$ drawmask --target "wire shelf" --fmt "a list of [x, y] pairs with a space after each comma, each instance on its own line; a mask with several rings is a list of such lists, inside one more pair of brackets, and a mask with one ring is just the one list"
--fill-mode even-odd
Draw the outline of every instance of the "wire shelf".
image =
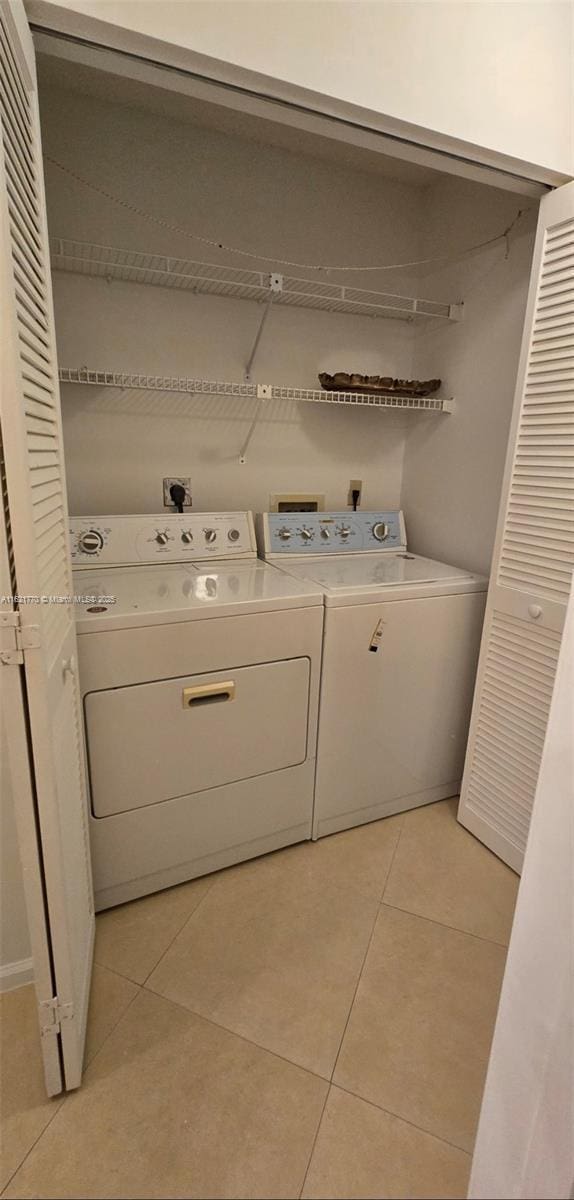
[[449, 413], [453, 411], [453, 400], [433, 397], [406, 397], [389, 394], [375, 394], [329, 391], [251, 383], [236, 383], [171, 376], [148, 375], [77, 368], [59, 367], [60, 383], [88, 385], [126, 390], [151, 391], [169, 393], [246, 397], [262, 400], [268, 399], [311, 402], [373, 408]]
[[66, 239], [55, 238], [51, 243], [51, 266], [56, 270], [190, 291], [200, 294], [211, 294], [255, 301], [265, 301], [273, 290], [273, 305], [288, 305], [358, 315], [411, 321], [420, 318], [436, 318], [449, 321], [461, 320], [462, 304], [453, 304], [342, 285], [329, 281], [305, 279], [282, 274], [280, 290], [272, 289], [270, 273], [178, 258]]

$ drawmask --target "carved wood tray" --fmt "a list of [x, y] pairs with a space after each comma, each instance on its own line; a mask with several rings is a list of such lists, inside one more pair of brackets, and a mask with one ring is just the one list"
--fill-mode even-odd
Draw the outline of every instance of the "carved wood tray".
[[429, 396], [438, 390], [441, 384], [441, 379], [435, 379], [423, 381], [417, 380], [402, 380], [390, 377], [361, 375], [357, 373], [350, 374], [343, 372], [338, 372], [333, 375], [323, 372], [318, 376], [322, 389], [330, 391], [375, 393], [420, 398]]

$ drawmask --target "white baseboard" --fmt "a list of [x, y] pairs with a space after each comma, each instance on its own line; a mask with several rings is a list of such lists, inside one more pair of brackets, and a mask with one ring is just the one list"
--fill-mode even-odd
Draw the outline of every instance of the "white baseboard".
[[8, 963], [0, 966], [0, 993], [9, 991], [33, 982], [34, 977], [33, 958], [28, 958]]

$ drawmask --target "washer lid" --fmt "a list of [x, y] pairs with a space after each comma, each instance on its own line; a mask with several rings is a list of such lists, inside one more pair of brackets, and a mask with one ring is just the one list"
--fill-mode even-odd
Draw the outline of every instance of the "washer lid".
[[335, 603], [346, 593], [356, 603], [359, 599], [374, 598], [382, 591], [389, 591], [389, 598], [401, 598], [413, 588], [413, 594], [447, 594], [452, 591], [483, 590], [486, 585], [484, 577], [437, 561], [403, 552], [392, 554], [387, 552], [379, 555], [339, 556], [289, 565], [289, 572], [298, 578], [310, 580], [320, 585], [326, 594], [326, 604], [331, 596]]
[[268, 564], [253, 560], [240, 562], [223, 561], [206, 564], [147, 566], [73, 572], [77, 629], [79, 633], [121, 629], [133, 627], [276, 610], [322, 604], [321, 590], [311, 582], [298, 580]]

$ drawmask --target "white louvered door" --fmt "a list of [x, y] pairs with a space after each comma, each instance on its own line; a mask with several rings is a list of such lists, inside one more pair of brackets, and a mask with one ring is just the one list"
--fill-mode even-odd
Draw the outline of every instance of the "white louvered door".
[[573, 182], [549, 194], [541, 203], [510, 439], [459, 811], [459, 821], [517, 871], [521, 870], [546, 728], [574, 562], [574, 186]]
[[[33, 945], [45, 938], [54, 995], [46, 997], [46, 972], [35, 971], [48, 1091], [52, 1093], [80, 1084], [93, 948], [94, 922], [79, 689], [75, 672], [76, 646], [73, 605], [49, 597], [69, 597], [72, 591], [62, 437], [33, 47], [21, 0], [0, 0], [0, 279], [3, 350], [0, 371], [0, 414], [3, 455], [3, 500], [13, 582], [17, 595], [10, 623], [2, 629], [3, 651], [0, 673], [20, 671], [26, 702], [33, 788], [16, 789], [16, 816], [24, 863], [37, 855], [43, 890], [32, 884], [25, 868], [26, 895]], [[25, 597], [46, 598], [39, 602], [25, 602]], [[62, 1064], [63, 1074], [55, 1071], [55, 1060]]]

